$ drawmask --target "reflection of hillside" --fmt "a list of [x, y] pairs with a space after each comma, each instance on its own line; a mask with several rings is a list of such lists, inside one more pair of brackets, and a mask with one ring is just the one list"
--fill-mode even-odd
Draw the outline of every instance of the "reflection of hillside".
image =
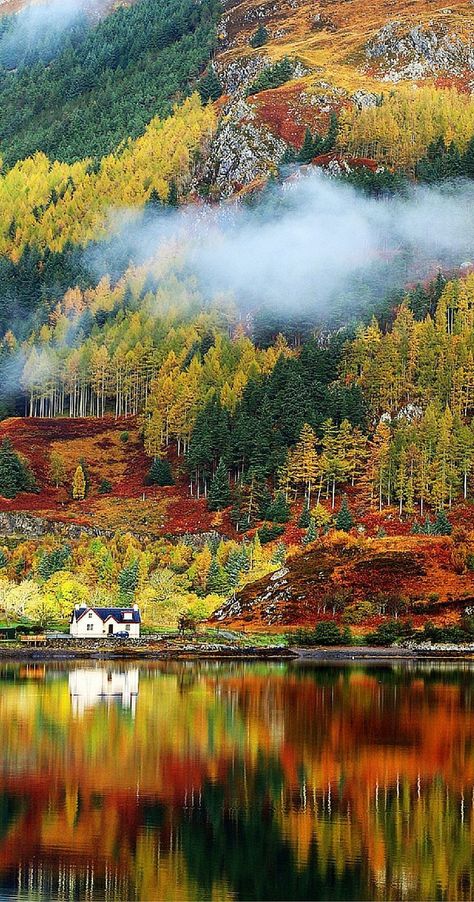
[[73, 714], [82, 716], [86, 710], [100, 703], [119, 703], [122, 708], [130, 710], [131, 714], [135, 715], [139, 684], [139, 675], [138, 668], [118, 671], [110, 668], [97, 668], [93, 669], [74, 669], [69, 674], [69, 689], [71, 697]]
[[[474, 733], [472, 671], [381, 668], [320, 668], [164, 665], [150, 668], [113, 670], [101, 667], [46, 674], [44, 681], [3, 681], [0, 704], [0, 892], [18, 870], [34, 884], [40, 871], [52, 884], [44, 898], [56, 898], [59, 866], [73, 874], [80, 898], [227, 898], [270, 898], [292, 897], [323, 898], [329, 874], [336, 898], [469, 898], [474, 879], [471, 794], [474, 783]], [[140, 675], [140, 701], [133, 721], [127, 706], [136, 695]], [[86, 890], [87, 874], [95, 874], [94, 892]], [[179, 875], [184, 889], [180, 897], [173, 875]], [[71, 695], [79, 700], [71, 707]]]

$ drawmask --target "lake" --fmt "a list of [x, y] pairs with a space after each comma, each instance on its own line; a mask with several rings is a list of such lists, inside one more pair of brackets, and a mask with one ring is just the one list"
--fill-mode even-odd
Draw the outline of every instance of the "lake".
[[474, 899], [474, 668], [468, 663], [344, 665], [174, 663], [143, 665], [86, 662], [80, 665], [21, 665], [0, 667], [0, 899], [41, 900], [294, 900], [451, 900]]

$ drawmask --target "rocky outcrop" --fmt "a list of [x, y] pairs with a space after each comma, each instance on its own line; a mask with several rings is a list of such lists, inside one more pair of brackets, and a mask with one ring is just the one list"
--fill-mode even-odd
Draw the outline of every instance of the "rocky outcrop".
[[445, 73], [455, 77], [474, 72], [474, 43], [469, 39], [465, 39], [451, 30], [444, 22], [429, 23], [425, 25], [417, 25], [409, 29], [400, 21], [392, 21], [383, 27], [366, 45], [366, 58], [378, 68], [384, 80], [395, 82], [405, 79], [418, 79]]
[[32, 515], [25, 512], [0, 512], [0, 536], [21, 536], [27, 538], [39, 538], [46, 535], [61, 535], [73, 539], [86, 535], [91, 536], [113, 536], [111, 531], [79, 524], [71, 524]]
[[228, 197], [259, 179], [266, 178], [275, 170], [275, 166], [283, 157], [286, 147], [285, 142], [271, 134], [265, 126], [259, 122], [252, 106], [242, 96], [229, 101], [224, 109], [219, 127], [212, 142], [202, 177], [210, 187], [211, 194], [220, 197]]

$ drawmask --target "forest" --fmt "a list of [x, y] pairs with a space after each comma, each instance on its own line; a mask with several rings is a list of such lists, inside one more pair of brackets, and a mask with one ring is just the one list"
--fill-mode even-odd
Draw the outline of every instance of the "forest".
[[0, 74], [0, 138], [4, 165], [9, 166], [40, 151], [54, 159], [71, 163], [86, 158], [99, 159], [117, 148], [122, 141], [139, 136], [153, 117], [170, 113], [174, 101], [186, 96], [191, 82], [199, 76], [206, 65], [215, 39], [215, 32], [220, 8], [218, 0], [209, 0], [196, 4], [190, 0], [164, 0], [158, 4], [150, 0], [142, 1], [127, 8], [120, 8], [93, 27], [87, 28], [59, 48], [53, 59], [19, 60], [15, 69], [5, 59]]

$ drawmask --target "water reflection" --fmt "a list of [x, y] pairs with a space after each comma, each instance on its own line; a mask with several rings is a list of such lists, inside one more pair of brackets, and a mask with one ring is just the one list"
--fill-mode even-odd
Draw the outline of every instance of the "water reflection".
[[85, 668], [81, 669], [77, 668], [71, 671], [68, 679], [73, 713], [78, 716], [82, 716], [87, 709], [99, 704], [118, 704], [124, 709], [130, 711], [131, 715], [135, 716], [137, 699], [139, 688], [139, 669], [135, 668], [116, 670], [108, 667], [99, 669]]
[[0, 668], [0, 898], [117, 900], [228, 899], [472, 899], [474, 895], [474, 672], [470, 664], [367, 667], [202, 664], [153, 665], [141, 668], [94, 665], [37, 669]]

